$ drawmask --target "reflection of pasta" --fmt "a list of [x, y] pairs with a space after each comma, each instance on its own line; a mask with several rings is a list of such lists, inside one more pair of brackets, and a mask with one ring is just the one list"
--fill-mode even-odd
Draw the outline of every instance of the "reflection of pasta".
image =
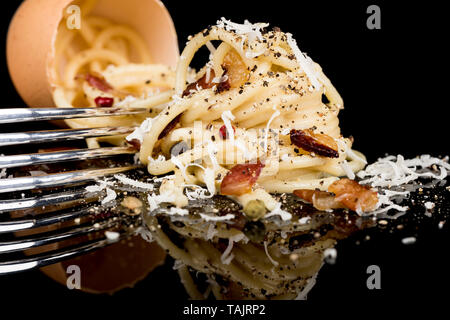
[[[208, 275], [208, 282], [216, 299], [295, 299], [319, 270], [323, 262], [323, 251], [333, 246], [336, 241], [331, 238], [319, 239], [315, 243], [290, 251], [278, 242], [271, 244], [249, 241], [244, 243], [241, 239], [249, 240], [237, 229], [227, 229], [226, 224], [212, 223], [206, 227], [202, 224], [186, 224], [182, 227], [171, 222], [169, 227], [183, 237], [183, 247], [176, 246], [177, 242], [172, 239], [160, 228], [157, 219], [151, 216], [150, 227], [159, 244], [168, 251], [171, 256], [178, 261], [178, 272], [189, 295], [195, 299], [204, 299], [203, 294], [199, 290], [189, 272], [188, 267]], [[231, 253], [225, 257], [226, 252], [221, 248], [220, 243], [223, 239], [234, 240]], [[296, 231], [304, 230], [305, 234], [310, 230], [311, 225], [303, 226], [293, 223], [299, 227]], [[212, 237], [206, 231], [211, 228], [215, 231]], [[291, 228], [290, 233], [295, 229]]]
[[[53, 63], [52, 76], [54, 85], [53, 98], [57, 107], [91, 107], [96, 106], [95, 99], [99, 97], [106, 97], [115, 99], [113, 105], [119, 107], [146, 107], [153, 104], [158, 105], [169, 101], [170, 94], [162, 95], [154, 100], [154, 96], [162, 92], [171, 91], [174, 84], [174, 72], [164, 65], [153, 64], [145, 42], [134, 30], [124, 25], [119, 25], [105, 18], [89, 14], [96, 1], [89, 0], [81, 2], [82, 21], [80, 29], [68, 30], [65, 19], [61, 22], [55, 44], [55, 59]], [[146, 117], [134, 115], [106, 118], [71, 120], [67, 121], [68, 125], [75, 128], [84, 127], [115, 126], [128, 125], [136, 126], [140, 124]], [[87, 81], [83, 81], [83, 77], [88, 74], [97, 76], [108, 83], [114, 90], [107, 92], [96, 87]]]

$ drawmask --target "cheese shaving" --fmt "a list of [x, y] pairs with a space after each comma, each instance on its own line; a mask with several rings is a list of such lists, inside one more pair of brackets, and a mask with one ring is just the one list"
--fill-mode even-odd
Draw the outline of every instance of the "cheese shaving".
[[234, 131], [232, 126], [231, 123], [235, 118], [235, 117], [230, 110], [227, 110], [222, 113], [221, 117], [223, 121], [226, 128], [228, 137], [231, 140], [229, 141], [234, 141]]
[[406, 245], [410, 244], [414, 244], [416, 242], [416, 238], [414, 237], [407, 237], [402, 239], [402, 243]]
[[268, 248], [267, 241], [264, 241], [264, 248], [266, 255], [271, 263], [275, 266], [278, 266], [279, 263], [273, 259], [270, 255], [268, 251]]
[[105, 235], [108, 240], [113, 241], [117, 241], [119, 238], [120, 234], [117, 232], [109, 231], [105, 231]]
[[154, 118], [148, 118], [147, 119], [143, 121], [139, 127], [138, 127], [129, 135], [126, 138], [127, 141], [138, 140], [142, 145], [144, 138], [145, 134], [149, 132], [151, 129]]
[[267, 218], [278, 215], [280, 216], [282, 220], [287, 221], [285, 220], [290, 220], [292, 217], [292, 215], [288, 212], [284, 210], [281, 209], [281, 203], [278, 202], [274, 209], [265, 216], [265, 218]]
[[7, 172], [6, 170], [8, 169], [4, 168], [0, 170], [0, 179], [6, 178], [7, 176]]
[[[360, 179], [368, 178], [360, 182], [364, 184], [369, 184], [375, 187], [399, 186], [416, 180], [421, 177], [435, 178], [441, 180], [447, 176], [447, 170], [450, 170], [450, 165], [442, 159], [432, 157], [428, 155], [423, 155], [418, 158], [410, 159], [405, 160], [402, 155], [392, 156], [378, 159], [378, 161], [367, 166], [365, 170], [358, 172], [357, 175]], [[440, 174], [435, 174], [429, 171], [420, 173], [418, 171], [418, 167], [424, 169], [429, 168], [435, 164], [439, 169]]]
[[267, 23], [257, 23], [253, 24], [246, 20], [245, 19], [244, 24], [235, 23], [222, 17], [221, 19], [217, 21], [217, 26], [226, 30], [229, 31], [235, 32], [236, 34], [243, 35], [247, 36], [249, 43], [250, 43], [257, 39], [261, 41], [263, 40], [262, 29], [267, 27], [270, 25]]
[[175, 194], [171, 193], [165, 193], [158, 195], [154, 194], [148, 195], [147, 199], [150, 207], [150, 211], [154, 211], [154, 210], [158, 209], [160, 203], [170, 203], [176, 200], [176, 198]]
[[235, 216], [232, 214], [228, 214], [224, 216], [211, 216], [206, 214], [200, 213], [200, 216], [206, 221], [216, 221], [214, 222], [221, 221], [225, 221], [234, 219]]
[[218, 234], [218, 231], [216, 229], [214, 224], [209, 224], [206, 237], [206, 240], [210, 240], [213, 239], [216, 234]]
[[220, 258], [222, 263], [227, 265], [230, 264], [230, 263], [234, 257], [234, 253], [233, 255], [231, 251], [232, 251], [234, 242], [238, 242], [246, 238], [244, 234], [242, 233], [240, 233], [230, 237], [228, 245], [226, 249], [221, 256], [221, 258]]
[[343, 160], [343, 162], [339, 164], [343, 170], [348, 178], [352, 180], [355, 179], [355, 175], [351, 168], [346, 160]]
[[129, 185], [138, 188], [145, 189], [151, 191], [153, 191], [154, 187], [154, 185], [149, 183], [145, 183], [140, 181], [134, 180], [129, 178], [124, 175], [120, 174], [117, 174], [113, 176], [122, 183], [126, 185]]
[[103, 205], [116, 199], [117, 195], [115, 191], [109, 188], [106, 188], [106, 197], [102, 199], [101, 204]]
[[286, 33], [287, 39], [288, 44], [289, 44], [300, 67], [305, 73], [309, 79], [316, 90], [321, 89], [321, 84], [318, 79], [317, 73], [314, 68], [312, 60], [303, 53], [300, 50], [295, 39], [294, 39], [290, 33]]

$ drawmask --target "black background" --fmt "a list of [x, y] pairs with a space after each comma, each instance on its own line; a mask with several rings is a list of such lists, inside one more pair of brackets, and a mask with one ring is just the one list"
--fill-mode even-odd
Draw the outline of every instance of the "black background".
[[[417, 4], [407, 1], [369, 1], [235, 1], [185, 1], [165, 0], [165, 4], [172, 15], [179, 37], [180, 48], [184, 47], [188, 35], [196, 33], [222, 16], [237, 22], [247, 19], [253, 22], [267, 22], [293, 34], [299, 43], [299, 47], [319, 63], [344, 98], [345, 108], [340, 115], [342, 134], [355, 136], [355, 148], [362, 151], [373, 161], [386, 153], [410, 156], [427, 153], [438, 155], [448, 154], [448, 88], [448, 60], [443, 46], [448, 36], [445, 11], [437, 2], [428, 1]], [[354, 314], [354, 307], [364, 305], [373, 307], [395, 302], [400, 309], [429, 304], [433, 301], [450, 298], [448, 292], [449, 279], [447, 261], [449, 236], [448, 227], [438, 231], [436, 225], [418, 225], [419, 241], [413, 246], [403, 246], [398, 237], [386, 232], [376, 239], [356, 245], [354, 240], [345, 241], [338, 247], [339, 257], [336, 266], [325, 266], [320, 273], [317, 284], [310, 294], [310, 300], [314, 304], [338, 300], [344, 302], [338, 311], [344, 316]], [[68, 290], [48, 279], [37, 271], [0, 278], [1, 308], [13, 300], [68, 304], [75, 302], [102, 304], [120, 301], [130, 308], [143, 303], [156, 309], [156, 300], [167, 302], [186, 298], [176, 275], [167, 268], [155, 272], [134, 289], [126, 289], [113, 296], [96, 296]], [[5, 49], [0, 47], [0, 70], [2, 85], [0, 107], [20, 106], [24, 105], [9, 79], [4, 55]], [[20, 1], [2, 2], [0, 34], [1, 46], [5, 43], [8, 24]], [[372, 264], [380, 265], [382, 272], [382, 290], [369, 291], [366, 287], [366, 267]], [[381, 30], [368, 30], [366, 26], [367, 8], [371, 3], [381, 6]], [[172, 303], [172, 310], [180, 307], [181, 303]]]

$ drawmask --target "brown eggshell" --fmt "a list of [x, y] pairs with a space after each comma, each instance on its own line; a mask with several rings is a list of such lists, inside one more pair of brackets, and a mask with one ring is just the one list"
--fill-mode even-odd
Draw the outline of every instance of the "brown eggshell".
[[59, 263], [45, 267], [41, 269], [45, 274], [63, 285], [67, 285], [66, 282], [69, 275], [66, 271], [70, 265], [75, 265], [79, 267], [81, 272], [80, 278], [82, 291], [96, 294], [103, 293], [111, 294], [127, 287], [132, 287], [138, 282], [146, 277], [153, 270], [164, 263], [166, 254], [155, 242], [149, 243], [144, 240], [138, 235], [111, 245], [105, 248]]
[[[7, 36], [7, 61], [10, 74], [17, 91], [28, 105], [34, 107], [49, 107], [54, 106], [52, 95], [52, 82], [50, 68], [54, 59], [56, 34], [65, 9], [73, 0], [26, 0], [21, 5], [12, 19]], [[121, 24], [125, 24], [135, 29], [143, 38], [147, 44], [154, 63], [160, 63], [175, 67], [179, 54], [176, 33], [173, 22], [167, 10], [161, 2], [157, 0], [99, 0], [93, 9], [92, 14], [104, 17]]]
[[[72, 0], [25, 0], [12, 18], [7, 37], [7, 59], [10, 75], [17, 90], [26, 103], [32, 107], [54, 107], [52, 96], [52, 81], [50, 69], [54, 60], [56, 35], [65, 8], [73, 2]], [[154, 243], [149, 244], [138, 236], [128, 239], [80, 257], [43, 268], [42, 271], [60, 283], [65, 284], [67, 276], [66, 267], [71, 264], [79, 265], [82, 273], [81, 280], [82, 290], [94, 293], [112, 293], [125, 287], [130, 287], [143, 278], [156, 267], [164, 262], [165, 252]], [[176, 32], [170, 16], [163, 4], [157, 0], [98, 0], [91, 14], [107, 18], [117, 23], [125, 24], [133, 28], [143, 37], [147, 44], [154, 63], [160, 63], [175, 67], [179, 55]], [[58, 249], [57, 245], [53, 244], [48, 249]], [[40, 253], [35, 249], [31, 254]]]

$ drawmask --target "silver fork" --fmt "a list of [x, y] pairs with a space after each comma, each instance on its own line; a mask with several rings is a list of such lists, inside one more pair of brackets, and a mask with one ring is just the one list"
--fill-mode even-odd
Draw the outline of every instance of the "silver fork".
[[[0, 179], [0, 275], [38, 268], [80, 255], [106, 246], [134, 234], [136, 230], [127, 226], [133, 225], [139, 217], [123, 217], [119, 214], [92, 214], [93, 204], [98, 202], [104, 191], [88, 192], [84, 186], [100, 178], [136, 169], [136, 164], [52, 173], [38, 176], [10, 177]], [[46, 165], [70, 161], [89, 160], [121, 155], [132, 155], [136, 151], [130, 147], [103, 147], [105, 148], [67, 150], [52, 152], [0, 156], [0, 170], [29, 166]], [[141, 114], [148, 111], [144, 109], [91, 108], [50, 108], [40, 109], [18, 108], [16, 109], [0, 109], [0, 124], [23, 123], [31, 121], [58, 120], [80, 118]], [[10, 133], [0, 133], [0, 147], [65, 141], [127, 134], [133, 131], [133, 127], [107, 127], [90, 129], [66, 129]], [[117, 230], [119, 237], [113, 240], [107, 238], [104, 232], [108, 230]], [[67, 240], [73, 241], [79, 239], [78, 243], [61, 248], [57, 246]], [[68, 227], [61, 227], [61, 223], [67, 223]], [[30, 249], [39, 250], [30, 253]]]

